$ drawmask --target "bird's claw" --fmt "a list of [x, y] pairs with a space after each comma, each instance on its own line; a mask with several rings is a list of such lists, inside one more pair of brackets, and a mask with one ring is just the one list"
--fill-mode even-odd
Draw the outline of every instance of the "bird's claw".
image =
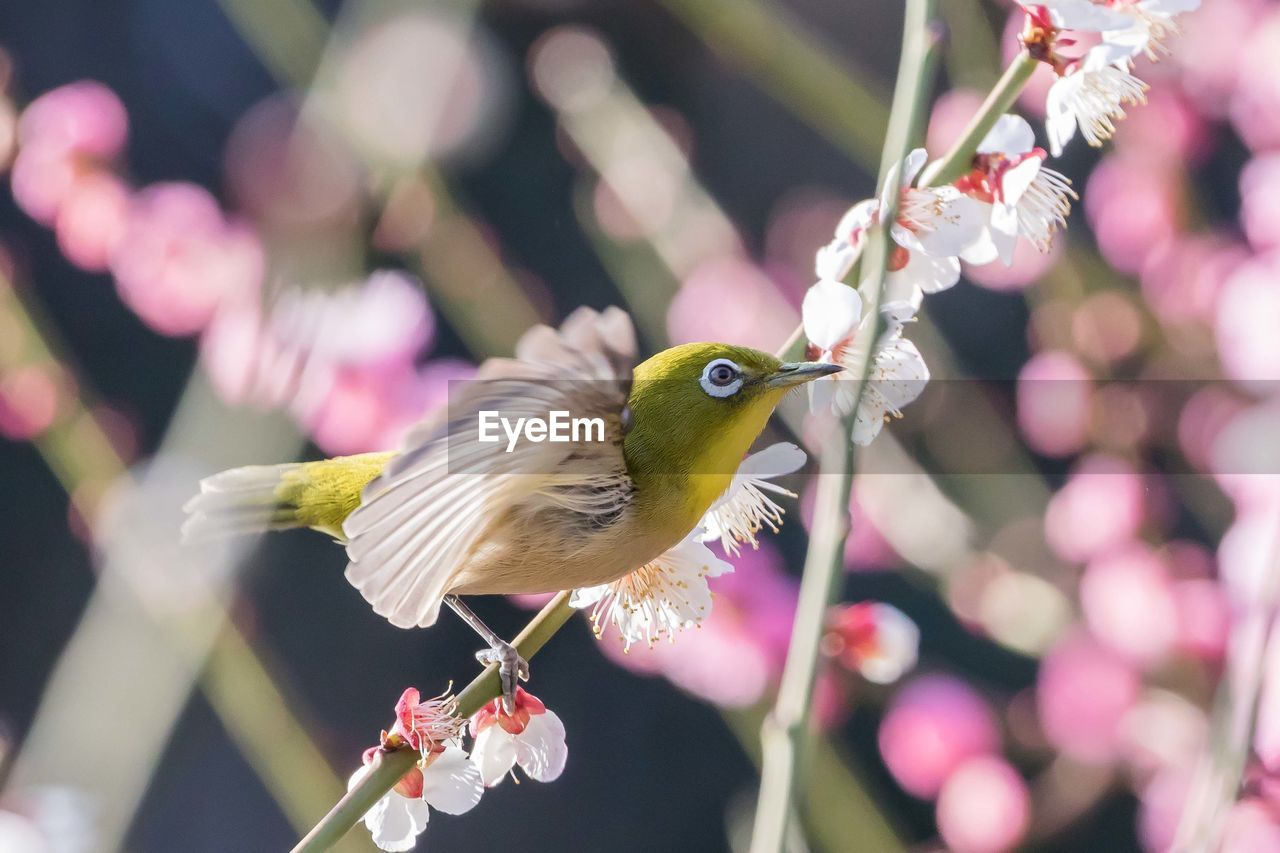
[[520, 681], [529, 681], [530, 671], [528, 662], [520, 656], [515, 647], [505, 642], [482, 650], [476, 653], [476, 659], [485, 666], [497, 664], [502, 691], [502, 702], [504, 710], [509, 714], [514, 712], [516, 689]]

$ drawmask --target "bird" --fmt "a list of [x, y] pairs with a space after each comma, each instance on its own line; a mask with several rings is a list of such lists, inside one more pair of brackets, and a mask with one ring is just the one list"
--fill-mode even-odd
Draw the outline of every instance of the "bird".
[[[486, 359], [473, 379], [452, 384], [447, 406], [410, 429], [399, 450], [283, 464], [239, 467], [207, 477], [185, 507], [184, 540], [198, 542], [230, 535], [299, 528], [320, 530], [344, 545], [349, 563], [344, 575], [378, 613], [399, 628], [431, 626], [445, 603], [482, 637], [488, 646], [476, 655], [481, 663], [498, 665], [504, 703], [510, 707], [518, 681], [529, 679], [528, 662], [476, 616], [459, 596], [546, 593], [610, 583], [648, 564], [687, 536], [728, 487], [740, 462], [787, 391], [842, 369], [824, 361], [787, 363], [758, 349], [720, 343], [686, 343], [663, 350], [637, 365], [637, 337], [628, 313], [614, 306], [600, 312], [583, 306], [569, 315], [558, 329], [537, 325], [520, 337], [512, 357]], [[576, 441], [538, 440], [536, 430], [494, 442], [481, 440], [480, 421], [486, 411], [516, 423], [567, 411], [588, 426]]]

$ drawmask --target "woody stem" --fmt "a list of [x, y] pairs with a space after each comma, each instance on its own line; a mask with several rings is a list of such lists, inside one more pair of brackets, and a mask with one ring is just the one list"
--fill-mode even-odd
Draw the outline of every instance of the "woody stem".
[[[750, 853], [779, 853], [784, 849], [800, 779], [824, 623], [842, 573], [853, 470], [852, 430], [857, 404], [838, 430], [827, 436], [821, 458], [813, 528], [802, 578], [792, 636], [775, 706], [762, 725], [762, 775]], [[891, 168], [902, 161], [923, 124], [939, 33], [933, 21], [934, 0], [908, 0], [905, 11], [903, 44], [887, 134], [881, 160], [880, 177], [882, 183]], [[876, 318], [891, 250], [886, 229], [877, 225], [869, 234], [861, 266], [868, 292], [866, 311]], [[864, 351], [855, 363], [870, 364], [870, 349], [879, 334], [871, 334], [857, 343]], [[897, 197], [890, 197], [880, 221], [894, 222]], [[854, 399], [859, 400], [867, 379], [864, 367]]]

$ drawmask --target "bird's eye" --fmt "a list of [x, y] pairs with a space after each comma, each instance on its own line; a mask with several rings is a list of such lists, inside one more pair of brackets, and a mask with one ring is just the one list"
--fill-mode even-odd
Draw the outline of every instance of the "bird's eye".
[[708, 363], [703, 372], [700, 381], [702, 387], [710, 396], [722, 398], [730, 396], [738, 391], [743, 383], [743, 377], [741, 369], [737, 364], [728, 359], [721, 358]]

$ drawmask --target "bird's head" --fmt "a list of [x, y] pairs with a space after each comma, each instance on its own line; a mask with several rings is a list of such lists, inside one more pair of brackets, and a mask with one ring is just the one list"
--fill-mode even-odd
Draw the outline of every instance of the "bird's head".
[[659, 474], [731, 476], [785, 393], [807, 382], [840, 371], [840, 366], [814, 362], [785, 363], [766, 353], [749, 348], [716, 343], [690, 343], [659, 352], [636, 368], [629, 405], [631, 422], [624, 446], [633, 477]]

